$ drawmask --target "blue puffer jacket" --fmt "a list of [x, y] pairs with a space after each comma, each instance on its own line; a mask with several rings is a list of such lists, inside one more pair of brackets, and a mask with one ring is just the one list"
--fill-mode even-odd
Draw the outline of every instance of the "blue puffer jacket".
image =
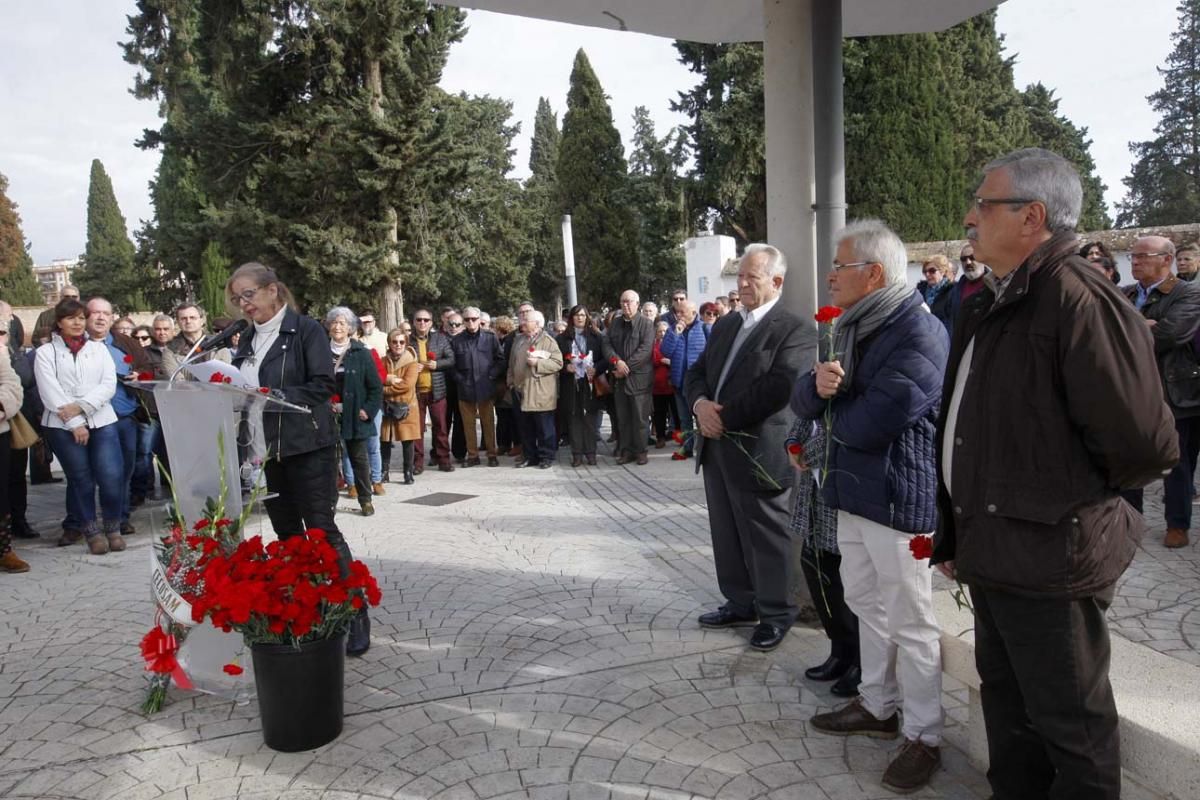
[[[916, 292], [865, 342], [861, 340], [849, 391], [834, 398], [828, 474], [824, 483], [824, 500], [833, 507], [906, 533], [929, 533], [936, 529], [937, 482], [935, 451], [935, 427], [949, 347], [946, 329], [938, 319], [923, 308], [921, 293]], [[812, 371], [797, 379], [790, 404], [798, 417], [819, 418], [826, 412], [827, 401], [818, 396]]]
[[661, 354], [670, 359], [670, 382], [677, 389], [683, 389], [686, 371], [692, 367], [703, 352], [707, 344], [708, 332], [698, 318], [680, 334], [676, 334], [673, 326], [669, 327], [660, 345]]

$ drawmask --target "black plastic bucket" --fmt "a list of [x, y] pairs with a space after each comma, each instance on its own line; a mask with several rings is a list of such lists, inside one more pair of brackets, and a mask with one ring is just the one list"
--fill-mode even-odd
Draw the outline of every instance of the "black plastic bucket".
[[252, 645], [252, 653], [262, 729], [265, 744], [276, 751], [293, 752], [315, 749], [337, 739], [343, 728], [345, 633], [332, 638], [303, 643], [299, 650], [289, 645]]

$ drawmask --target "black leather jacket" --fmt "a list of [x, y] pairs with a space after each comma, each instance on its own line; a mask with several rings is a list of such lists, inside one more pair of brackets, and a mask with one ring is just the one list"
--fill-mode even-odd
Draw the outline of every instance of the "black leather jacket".
[[[283, 458], [317, 450], [334, 445], [338, 438], [331, 402], [335, 384], [329, 338], [320, 324], [311, 318], [301, 316], [290, 308], [284, 314], [277, 339], [266, 354], [258, 354], [259, 385], [275, 390], [289, 402], [310, 408], [311, 414], [263, 411], [263, 423], [269, 458]], [[251, 327], [241, 336], [233, 364], [239, 367], [254, 353], [255, 328]]]

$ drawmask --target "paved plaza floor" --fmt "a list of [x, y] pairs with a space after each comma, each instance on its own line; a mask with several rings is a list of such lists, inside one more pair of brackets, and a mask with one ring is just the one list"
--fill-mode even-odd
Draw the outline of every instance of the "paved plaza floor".
[[[312, 752], [282, 755], [263, 746], [255, 701], [245, 705], [173, 689], [164, 711], [148, 718], [138, 711], [147, 683], [137, 645], [153, 617], [149, 588], [151, 513], [140, 509], [127, 552], [98, 557], [54, 545], [62, 499], [62, 485], [32, 487], [31, 519], [45, 533], [41, 541], [16, 543], [33, 572], [0, 578], [0, 798], [339, 798], [600, 800], [805, 800], [891, 797], [879, 780], [895, 742], [822, 736], [809, 727], [809, 716], [836, 705], [827, 685], [804, 680], [803, 669], [825, 659], [828, 644], [816, 629], [797, 626], [777, 651], [762, 655], [747, 648], [747, 631], [703, 631], [695, 616], [718, 604], [701, 484], [690, 463], [670, 462], [670, 450], [652, 450], [649, 466], [619, 466], [602, 454], [599, 467], [514, 470], [506, 457], [502, 467], [425, 473], [412, 488], [390, 483], [372, 518], [359, 517], [354, 501], [341, 499], [339, 522], [356, 554], [377, 574], [385, 597], [373, 616], [372, 647], [364, 658], [347, 660], [345, 731], [336, 742]], [[1196, 547], [1166, 552], [1157, 533], [1147, 539], [1113, 609], [1115, 631], [1198, 665], [1200, 585]], [[944, 767], [918, 798], [987, 798], [987, 783], [964, 755], [966, 690], [947, 677]], [[443, 506], [406, 503], [439, 491], [470, 496]]]

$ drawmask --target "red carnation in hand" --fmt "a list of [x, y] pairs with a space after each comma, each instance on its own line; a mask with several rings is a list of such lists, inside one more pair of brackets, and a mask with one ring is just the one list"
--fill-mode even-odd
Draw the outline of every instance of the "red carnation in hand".
[[610, 362], [614, 365], [618, 364], [620, 360], [617, 356], [614, 356], [610, 358]]
[[270, 393], [270, 391], [269, 387], [259, 387], [258, 392], [265, 395]]
[[798, 442], [792, 442], [787, 445], [787, 452], [794, 457], [802, 456], [804, 452], [804, 447]]
[[122, 361], [126, 364], [133, 364], [133, 357], [129, 354], [125, 354]]
[[933, 541], [931, 537], [927, 535], [917, 535], [912, 538], [909, 543], [909, 547], [915, 559], [920, 560], [930, 558], [933, 553]]
[[528, 352], [532, 354], [536, 352], [536, 347], [532, 346], [530, 346]]
[[815, 315], [815, 320], [819, 323], [831, 323], [844, 312], [841, 308], [834, 306], [824, 306], [819, 309]]
[[341, 399], [339, 394], [334, 394], [331, 398], [331, 402], [334, 403], [340, 403]]
[[155, 378], [152, 372], [138, 372], [137, 375], [137, 380], [142, 381], [151, 381]]
[[222, 668], [226, 674], [233, 676], [241, 675], [244, 671], [244, 669], [238, 665], [233, 663], [227, 663]]

